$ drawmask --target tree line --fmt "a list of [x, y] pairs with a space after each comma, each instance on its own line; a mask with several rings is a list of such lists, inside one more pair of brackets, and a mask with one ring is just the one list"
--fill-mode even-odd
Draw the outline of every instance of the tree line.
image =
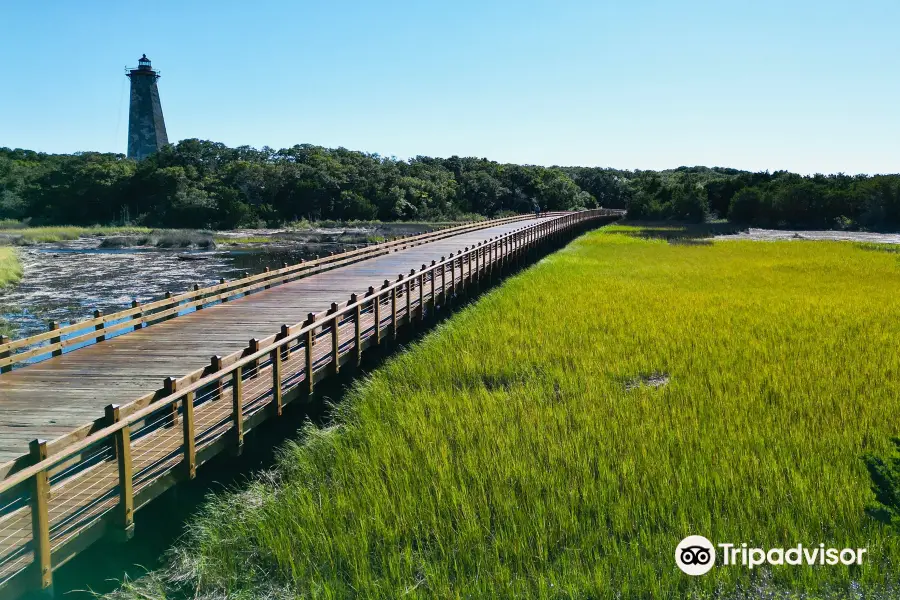
[[141, 162], [110, 153], [45, 154], [27, 150], [0, 148], [0, 219], [28, 220], [33, 224], [130, 224], [157, 227], [217, 228], [272, 226], [298, 220], [449, 220], [546, 210], [572, 210], [597, 207], [626, 208], [633, 219], [704, 221], [716, 217], [742, 223], [776, 227], [897, 228], [900, 224], [900, 176], [797, 175], [786, 171], [758, 173], [721, 168], [687, 167], [663, 171], [633, 171], [591, 167], [550, 167], [510, 164], [469, 157], [395, 159], [362, 152], [305, 145], [283, 149], [236, 147], [191, 138], [169, 146]]

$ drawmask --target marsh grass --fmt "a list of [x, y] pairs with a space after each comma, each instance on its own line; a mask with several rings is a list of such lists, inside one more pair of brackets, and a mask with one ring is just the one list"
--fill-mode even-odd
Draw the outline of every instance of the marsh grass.
[[16, 249], [9, 247], [0, 247], [0, 289], [19, 282], [23, 275], [23, 270]]
[[7, 222], [5, 227], [0, 228], [0, 236], [4, 237], [11, 243], [23, 245], [38, 243], [48, 243], [73, 240], [86, 236], [99, 235], [129, 235], [149, 233], [150, 228], [123, 226], [125, 227], [101, 226], [83, 227], [75, 226], [22, 227], [15, 225], [16, 222]]
[[277, 240], [271, 236], [215, 236], [214, 241], [218, 244], [231, 244], [235, 245], [240, 244], [257, 244], [272, 243]]
[[853, 244], [858, 248], [864, 250], [896, 254], [900, 253], [900, 244], [899, 244], [868, 242], [859, 242]]
[[[176, 593], [214, 597], [263, 597], [273, 589], [287, 589], [304, 598], [672, 598], [889, 597], [893, 594], [900, 541], [864, 512], [872, 497], [861, 454], [886, 452], [900, 425], [900, 301], [897, 257], [844, 243], [725, 241], [695, 246], [637, 237], [618, 227], [587, 235], [495, 289], [356, 386], [329, 429], [306, 428], [299, 439], [285, 445], [278, 468], [241, 489], [212, 498], [174, 550], [169, 568], [150, 577], [157, 587], [148, 597]], [[861, 567], [775, 567], [759, 570], [717, 567], [704, 577], [686, 577], [674, 566], [674, 546], [688, 534], [763, 547], [814, 546], [867, 547], [869, 560]], [[657, 379], [665, 375], [665, 385], [632, 385]]]
[[160, 248], [194, 248], [213, 249], [216, 245], [212, 233], [208, 231], [196, 230], [152, 230], [147, 233], [139, 235], [111, 236], [104, 237], [99, 246], [103, 248], [121, 248], [145, 246], [154, 246]]

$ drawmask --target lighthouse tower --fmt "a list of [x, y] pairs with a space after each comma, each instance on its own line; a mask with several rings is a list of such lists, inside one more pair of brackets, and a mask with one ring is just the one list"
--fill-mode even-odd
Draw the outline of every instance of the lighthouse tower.
[[150, 60], [144, 54], [139, 61], [137, 69], [129, 69], [128, 76], [131, 84], [127, 157], [142, 160], [168, 143], [168, 141], [157, 84], [160, 74], [152, 69]]

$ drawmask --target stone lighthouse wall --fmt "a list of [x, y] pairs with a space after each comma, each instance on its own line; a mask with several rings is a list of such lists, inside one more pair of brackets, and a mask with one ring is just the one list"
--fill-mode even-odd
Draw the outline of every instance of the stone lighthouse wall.
[[145, 74], [132, 71], [129, 122], [128, 145], [127, 157], [141, 159], [155, 152], [168, 143], [167, 135], [158, 91], [156, 74], [152, 72]]

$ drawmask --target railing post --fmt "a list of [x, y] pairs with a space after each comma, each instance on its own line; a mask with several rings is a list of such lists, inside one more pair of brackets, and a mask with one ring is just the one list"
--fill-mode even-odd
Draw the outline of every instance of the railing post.
[[[267, 277], [265, 278], [266, 284], [264, 287], [265, 290], [267, 290], [271, 287], [269, 278]], [[266, 266], [263, 271], [268, 274], [269, 272], [270, 274], [270, 267]]]
[[314, 390], [313, 363], [313, 349], [315, 341], [314, 330], [312, 326], [315, 322], [315, 314], [309, 312], [307, 320], [304, 325], [310, 327], [305, 336], [305, 373], [307, 381], [307, 389], [309, 394], [312, 394]]
[[446, 303], [447, 299], [446, 276], [446, 258], [443, 256], [441, 256], [441, 302], [442, 306]]
[[[221, 356], [217, 355], [213, 355], [210, 360], [210, 373], [216, 373], [222, 370], [223, 366]], [[221, 378], [218, 378], [214, 384], [212, 384], [215, 389], [214, 396], [211, 401], [220, 400], [223, 396], [224, 384]]]
[[239, 456], [242, 451], [244, 434], [243, 421], [243, 402], [242, 367], [238, 366], [232, 373], [232, 411], [234, 448], [233, 453]]
[[524, 265], [525, 259], [525, 231], [521, 229], [517, 232], [517, 263], [520, 268]]
[[[391, 315], [392, 337], [396, 341], [397, 335], [397, 287], [392, 287], [390, 291], [391, 307]], [[400, 274], [398, 277], [398, 281], [402, 281], [404, 275]]]
[[450, 298], [453, 298], [456, 294], [456, 284], [455, 265], [456, 261], [452, 252], [451, 252], [449, 256], [450, 264], [451, 283], [450, 288]]
[[[42, 470], [33, 477], [31, 500], [32, 531], [33, 567], [37, 586], [42, 590], [52, 592], [52, 575], [49, 508], [50, 485], [48, 471]], [[29, 445], [31, 460], [35, 465], [48, 457], [47, 440], [35, 439]]]
[[[462, 291], [468, 295], [469, 290], [473, 282], [472, 259], [472, 254], [469, 247], [465, 247], [465, 255], [463, 259], [461, 259], [460, 266], [460, 270], [462, 274], [464, 267], [466, 270], [465, 276], [461, 277]], [[465, 267], [463, 262], [463, 261], [465, 261]]]
[[[139, 311], [134, 314], [133, 318], [139, 321], [133, 326], [133, 330], [136, 331], [143, 328], [143, 311]], [[141, 302], [137, 300], [132, 300], [132, 308], [141, 308]]]
[[[165, 317], [161, 320], [166, 321], [176, 317], [177, 315], [177, 309], [176, 312]], [[176, 302], [172, 301], [168, 307], [164, 310], [171, 310], [176, 308], [177, 304]], [[167, 290], [165, 293], [164, 298], [168, 300], [172, 299], [172, 292]]]
[[[380, 292], [374, 296], [373, 301], [375, 325], [375, 332], [374, 330], [376, 345], [381, 345], [381, 332], [380, 323], [381, 319]], [[369, 288], [371, 292], [374, 288]]]
[[[480, 242], [473, 246], [474, 262], [474, 271], [470, 277], [473, 281], [476, 293], [480, 290], [480, 269], [481, 261], [480, 256], [482, 247]], [[470, 258], [470, 270], [471, 268], [471, 260]]]
[[495, 243], [492, 238], [490, 238], [486, 247], [485, 252], [486, 257], [485, 260], [486, 268], [485, 268], [489, 286], [491, 283], [492, 279], [493, 259], [493, 255], [492, 251]]
[[[249, 373], [247, 377], [256, 378], [259, 374], [259, 360], [255, 359], [247, 365]], [[246, 355], [251, 355], [259, 351], [259, 341], [255, 338], [251, 338], [248, 342], [248, 347], [246, 351]]]
[[[95, 331], [100, 332], [103, 332], [105, 328], [105, 323], [101, 321], [101, 323], [95, 325]], [[103, 316], [103, 311], [98, 309], [94, 311], [94, 319], [101, 319]], [[95, 342], [99, 343], [106, 340], [105, 335], [101, 333], [95, 338]]]
[[[200, 301], [195, 308], [196, 311], [200, 311], [204, 308], [202, 300], [204, 295], [199, 293], [194, 295], [194, 301]], [[193, 287], [193, 292], [200, 292], [200, 285], [195, 283]]]
[[354, 311], [354, 344], [356, 363], [358, 367], [361, 364], [362, 356], [362, 304], [358, 304], [358, 297], [354, 292], [350, 297], [350, 305], [356, 304]]
[[411, 327], [413, 322], [411, 310], [412, 308], [411, 295], [415, 280], [414, 278], [415, 270], [411, 269], [406, 281], [404, 288], [404, 292], [406, 299], [406, 312], [407, 324]]
[[196, 458], [195, 435], [194, 408], [195, 392], [188, 392], [183, 399], [183, 426], [184, 466], [185, 474], [188, 479], [194, 479], [196, 476]]
[[[9, 359], [11, 355], [11, 351], [7, 349], [0, 352], [0, 360]], [[12, 363], [0, 366], [0, 373], [4, 373], [8, 372], [12, 370]], [[0, 335], [0, 345], [4, 345], [9, 344], [10, 340], [9, 336], [4, 335]]]
[[436, 310], [437, 303], [436, 294], [436, 261], [432, 260], [431, 264], [430, 277], [430, 287], [431, 307], [431, 311], [433, 314]]
[[[119, 504], [117, 508], [116, 521], [122, 532], [122, 536], [126, 541], [134, 535], [134, 504], [133, 469], [131, 463], [131, 426], [125, 425], [113, 435], [113, 447], [116, 453], [116, 460], [118, 464], [119, 478]], [[110, 425], [118, 423], [121, 418], [118, 404], [111, 404], [106, 407], [106, 419]]]
[[[220, 278], [219, 283], [220, 286], [224, 285], [227, 281], [223, 278]], [[228, 300], [227, 295], [226, 297], [222, 297], [221, 302], [224, 303], [228, 302]], [[220, 295], [224, 292], [221, 290], [219, 290], [219, 295]]]
[[[281, 352], [282, 358], [282, 362], [289, 360], [291, 353], [290, 346], [290, 342], [286, 342], [282, 348]], [[287, 324], [282, 324], [280, 332], [279, 339], [283, 339], [287, 338], [290, 334], [290, 328]]]
[[[169, 377], [164, 380], [164, 396], [170, 396], [177, 391], [177, 381], [174, 377]], [[166, 427], [174, 427], [178, 421], [178, 401], [170, 403], [169, 408], [172, 416], [171, 423], [166, 425]]]
[[417, 279], [417, 285], [419, 293], [419, 322], [424, 321], [425, 317], [425, 301], [424, 296], [425, 272], [427, 268], [425, 264], [422, 264], [419, 275]]
[[[58, 322], [54, 320], [49, 322], [49, 331], [54, 331], [58, 330], [60, 326]], [[50, 344], [56, 344], [61, 343], [61, 336], [50, 337]], [[53, 350], [51, 354], [55, 357], [62, 355], [62, 348], [58, 348], [60, 349]]]
[[339, 357], [339, 317], [337, 313], [338, 309], [338, 303], [332, 303], [329, 312], [333, 315], [331, 327], [331, 337], [332, 347], [331, 351], [332, 367], [332, 373], [336, 375], [340, 372]]

